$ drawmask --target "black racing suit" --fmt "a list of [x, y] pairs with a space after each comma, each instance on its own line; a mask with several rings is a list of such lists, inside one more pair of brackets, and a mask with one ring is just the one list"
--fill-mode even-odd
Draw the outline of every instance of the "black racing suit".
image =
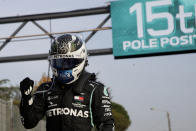
[[114, 125], [114, 121], [112, 116], [110, 99], [107, 91], [103, 84], [96, 82], [94, 74], [86, 73], [88, 72], [83, 72], [78, 80], [72, 84], [66, 85], [60, 85], [57, 81], [53, 80], [52, 82], [42, 84], [38, 89], [36, 93], [31, 97], [31, 96], [21, 99], [20, 109], [21, 119], [23, 124], [25, 128], [29, 129], [35, 127], [39, 121], [43, 118], [44, 114], [46, 117], [46, 127], [47, 131], [90, 131], [94, 125], [100, 131], [113, 131]]

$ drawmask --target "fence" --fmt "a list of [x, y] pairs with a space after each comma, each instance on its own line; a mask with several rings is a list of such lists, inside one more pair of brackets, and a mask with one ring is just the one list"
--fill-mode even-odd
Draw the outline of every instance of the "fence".
[[32, 129], [28, 129], [28, 130], [24, 128], [20, 120], [19, 107], [15, 105], [13, 105], [13, 101], [11, 100], [12, 101], [7, 101], [0, 99], [0, 131], [43, 131], [47, 130], [45, 128], [45, 121], [43, 120], [40, 121], [38, 125], [34, 128]]

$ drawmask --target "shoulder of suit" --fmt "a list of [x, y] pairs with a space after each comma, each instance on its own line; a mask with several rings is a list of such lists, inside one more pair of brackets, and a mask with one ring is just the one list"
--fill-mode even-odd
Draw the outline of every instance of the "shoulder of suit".
[[51, 82], [45, 82], [47, 83], [42, 83], [37, 89], [37, 91], [44, 91], [49, 90], [51, 86]]
[[88, 83], [89, 86], [96, 88], [104, 88], [104, 84], [103, 84], [100, 82], [95, 80], [91, 81], [93, 80], [89, 80]]

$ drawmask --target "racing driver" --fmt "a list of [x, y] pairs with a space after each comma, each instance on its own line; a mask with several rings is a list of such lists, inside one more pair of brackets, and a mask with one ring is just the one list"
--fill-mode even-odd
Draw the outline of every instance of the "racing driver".
[[102, 83], [96, 81], [96, 77], [94, 73], [89, 73], [85, 71], [85, 67], [87, 64], [87, 50], [85, 46], [85, 42], [78, 36], [74, 34], [65, 34], [58, 37], [52, 42], [48, 57], [51, 68], [53, 73], [53, 77], [51, 82], [47, 82], [40, 85], [35, 93], [32, 93], [34, 84], [34, 81], [27, 77], [20, 82], [20, 88], [22, 96], [20, 105], [20, 109], [21, 119], [23, 126], [27, 129], [34, 128], [43, 117], [46, 116], [46, 131], [90, 131], [95, 126], [98, 131], [114, 131], [114, 121], [112, 115], [112, 111], [111, 106], [110, 97], [107, 90]]

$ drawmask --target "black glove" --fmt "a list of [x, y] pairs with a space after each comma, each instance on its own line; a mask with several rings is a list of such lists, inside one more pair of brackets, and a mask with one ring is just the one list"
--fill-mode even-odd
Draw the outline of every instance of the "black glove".
[[33, 90], [34, 81], [27, 77], [25, 79], [20, 82], [20, 90], [23, 98], [24, 97], [30, 96]]

